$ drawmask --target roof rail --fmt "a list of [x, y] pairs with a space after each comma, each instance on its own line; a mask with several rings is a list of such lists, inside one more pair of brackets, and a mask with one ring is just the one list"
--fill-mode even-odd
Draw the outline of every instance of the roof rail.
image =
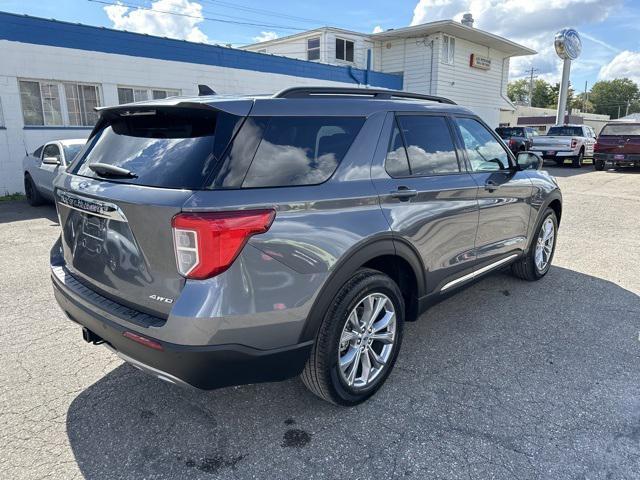
[[430, 101], [455, 105], [453, 101], [444, 97], [414, 93], [395, 90], [345, 87], [293, 87], [281, 91], [275, 94], [273, 98], [304, 98], [330, 96], [337, 97], [356, 97], [376, 99], [410, 99]]

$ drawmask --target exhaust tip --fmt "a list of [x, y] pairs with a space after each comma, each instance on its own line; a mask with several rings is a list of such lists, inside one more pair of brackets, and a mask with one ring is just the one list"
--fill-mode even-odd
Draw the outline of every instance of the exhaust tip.
[[104, 340], [86, 327], [82, 327], [82, 336], [84, 341], [88, 343], [91, 343], [95, 345], [99, 345], [105, 342], [104, 341]]

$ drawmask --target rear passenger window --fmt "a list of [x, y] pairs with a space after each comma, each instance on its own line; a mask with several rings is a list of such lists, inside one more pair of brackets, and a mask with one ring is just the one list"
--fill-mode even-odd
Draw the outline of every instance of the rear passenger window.
[[271, 117], [265, 132], [242, 184], [243, 188], [306, 185], [320, 184], [330, 178], [347, 152], [365, 121], [362, 117]]
[[[438, 116], [414, 115], [405, 115], [396, 117], [408, 158], [409, 170], [409, 176], [423, 176], [456, 173], [460, 172], [456, 151], [446, 119]], [[399, 165], [402, 161], [402, 152], [395, 148], [394, 153], [400, 151], [399, 157], [392, 155], [387, 157], [387, 171], [393, 176], [406, 176], [392, 172], [401, 172]]]
[[385, 167], [390, 176], [395, 177], [405, 177], [411, 175], [406, 151], [401, 133], [396, 121], [394, 119], [394, 127], [386, 159]]

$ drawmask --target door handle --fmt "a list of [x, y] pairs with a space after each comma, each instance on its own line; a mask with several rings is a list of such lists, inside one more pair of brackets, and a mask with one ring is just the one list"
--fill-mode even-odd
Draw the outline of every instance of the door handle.
[[488, 180], [485, 184], [485, 190], [492, 192], [500, 188], [500, 184], [497, 183], [491, 180]]
[[401, 186], [396, 190], [390, 192], [391, 197], [399, 199], [402, 201], [406, 201], [413, 197], [417, 196], [417, 191], [413, 189], [409, 189], [408, 187]]

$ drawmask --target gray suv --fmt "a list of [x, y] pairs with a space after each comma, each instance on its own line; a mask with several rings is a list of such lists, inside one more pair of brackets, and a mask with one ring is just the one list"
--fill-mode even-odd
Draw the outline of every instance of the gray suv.
[[307, 87], [287, 89], [274, 96], [176, 98], [104, 108], [88, 141], [71, 165], [56, 178], [54, 191], [62, 234], [50, 253], [55, 298], [71, 320], [82, 326], [85, 341], [107, 346], [127, 362], [166, 381], [205, 389], [290, 378], [299, 374], [312, 393], [339, 405], [356, 405], [374, 394], [391, 372], [401, 346], [404, 321], [414, 321], [429, 305], [490, 271], [509, 266], [520, 279], [537, 280], [549, 272], [563, 205], [556, 181], [541, 169], [541, 158], [527, 152], [515, 156], [476, 115], [444, 98], [384, 90]]

